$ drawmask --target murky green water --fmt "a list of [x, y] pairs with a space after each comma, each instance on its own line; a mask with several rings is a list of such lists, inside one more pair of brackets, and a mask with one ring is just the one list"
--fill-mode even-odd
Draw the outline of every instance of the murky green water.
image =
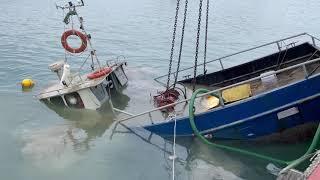
[[[118, 133], [111, 137], [115, 117], [106, 112], [51, 110], [34, 97], [35, 93], [50, 81], [56, 79], [55, 75], [48, 70], [47, 65], [64, 56], [60, 43], [60, 36], [63, 31], [62, 14], [54, 8], [54, 1], [32, 0], [28, 1], [18, 0], [0, 0], [0, 65], [0, 148], [0, 169], [1, 179], [132, 179], [170, 179], [172, 165], [168, 157], [172, 149], [171, 144], [156, 136], [152, 138], [152, 144], [144, 142], [138, 135]], [[98, 0], [86, 2], [87, 6], [81, 10], [88, 30], [92, 35], [95, 46], [101, 59], [121, 54], [127, 57], [128, 65], [127, 71], [130, 81], [128, 88], [124, 91], [125, 96], [117, 100], [117, 107], [135, 113], [152, 108], [150, 104], [150, 93], [154, 94], [160, 86], [153, 82], [152, 78], [166, 73], [170, 48], [172, 25], [175, 7], [175, 0], [121, 0], [109, 1]], [[319, 13], [320, 3], [316, 0], [303, 1], [299, 0], [268, 0], [262, 1], [248, 0], [238, 1], [234, 0], [226, 1], [211, 1], [208, 59], [212, 59], [239, 50], [301, 32], [307, 32], [319, 36]], [[275, 177], [266, 171], [267, 162], [256, 160], [210, 148], [196, 140], [184, 142], [177, 147], [176, 179], [270, 179]], [[193, 62], [194, 53], [197, 1], [191, 1], [186, 33], [185, 46], [183, 57], [183, 66], [190, 66]], [[38, 83], [32, 92], [23, 93], [17, 83], [25, 77], [31, 77]], [[272, 145], [268, 148], [274, 151], [291, 152], [290, 148], [303, 147], [303, 144], [283, 145]], [[257, 145], [258, 150], [265, 147]], [[74, 61], [78, 65], [82, 62]]]

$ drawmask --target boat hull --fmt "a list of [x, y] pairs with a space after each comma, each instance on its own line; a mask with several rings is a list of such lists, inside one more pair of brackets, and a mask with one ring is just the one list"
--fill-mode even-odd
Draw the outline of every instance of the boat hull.
[[[316, 122], [320, 120], [319, 116], [320, 108], [320, 76], [318, 75], [305, 80], [300, 81], [244, 100], [200, 114], [195, 115], [195, 123], [200, 132], [204, 134], [212, 134], [215, 138], [228, 139], [252, 139], [280, 132], [287, 129], [311, 122]], [[170, 121], [143, 127], [152, 132], [164, 137], [172, 136], [173, 132], [174, 122]], [[177, 120], [176, 133], [177, 136], [193, 136], [193, 131], [190, 125], [188, 117], [184, 117]]]

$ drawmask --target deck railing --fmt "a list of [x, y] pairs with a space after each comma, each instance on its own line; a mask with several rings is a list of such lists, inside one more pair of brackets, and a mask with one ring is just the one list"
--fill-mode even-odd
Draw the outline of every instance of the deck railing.
[[[198, 66], [196, 67], [205, 65], [215, 62], [219, 62], [219, 63], [221, 70], [224, 70], [226, 66], [225, 61], [228, 58], [236, 56], [248, 52], [272, 45], [280, 51], [284, 50], [286, 49], [281, 49], [285, 46], [285, 48], [289, 47], [290, 46], [295, 46], [298, 41], [293, 41], [297, 38], [300, 38], [307, 37], [311, 43], [315, 46], [317, 46], [316, 42], [320, 43], [320, 39], [317, 38], [307, 33], [303, 33], [295, 35], [289, 37], [278, 40], [260, 45], [258, 46], [243, 50], [238, 52], [223, 56], [219, 58], [208, 61], [205, 63], [201, 63], [197, 65]], [[154, 80], [160, 84], [164, 86], [167, 85], [159, 79], [169, 76], [168, 75], [168, 74], [166, 74], [155, 78]], [[178, 73], [192, 69], [194, 69], [195, 65], [190, 67], [184, 68], [178, 71]], [[175, 71], [170, 73], [170, 75], [172, 75], [176, 76], [177, 72], [177, 71]], [[293, 40], [290, 42], [285, 42], [288, 40]], [[188, 78], [191, 75], [187, 75]]]
[[[259, 80], [266, 77], [271, 76], [267, 74], [256, 77], [237, 83], [224, 87], [196, 96], [199, 98], [212, 94], [215, 94], [219, 96], [221, 106], [216, 108], [221, 108], [225, 106], [233, 105], [236, 103], [241, 103], [242, 100], [232, 103], [225, 105], [222, 97], [222, 91], [244, 84], [245, 84]], [[311, 60], [285, 68], [275, 71], [274, 74], [277, 74], [292, 70], [299, 68], [302, 68], [304, 75], [303, 79], [307, 79], [311, 77], [317, 76], [318, 75], [314, 71], [308, 72], [306, 66], [315, 63], [319, 63], [319, 67], [320, 65], [320, 58], [316, 58], [316, 59]], [[153, 122], [151, 113], [158, 111], [160, 111], [179, 104], [185, 103], [190, 101], [190, 99], [185, 99], [168, 105], [167, 105], [140, 113], [136, 114], [126, 112], [126, 114], [130, 116], [130, 117], [125, 118], [118, 120], [118, 123], [131, 120], [135, 118], [141, 117], [145, 115], [149, 115], [151, 124], [155, 123]], [[260, 96], [258, 95], [254, 95], [244, 100], [246, 100], [253, 97]], [[121, 113], [123, 113], [122, 110]]]

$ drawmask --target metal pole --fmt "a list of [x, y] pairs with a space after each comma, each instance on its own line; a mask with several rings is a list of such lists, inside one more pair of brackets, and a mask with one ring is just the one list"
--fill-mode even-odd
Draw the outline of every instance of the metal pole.
[[224, 67], [222, 62], [220, 58], [219, 60], [220, 64], [222, 70], [224, 70]]
[[154, 121], [153, 123], [151, 112], [148, 113], [149, 117], [149, 118], [151, 122], [151, 124], [154, 124]]
[[314, 46], [316, 46], [315, 39], [312, 35], [311, 39], [312, 37], [312, 42]]
[[222, 95], [222, 91], [218, 91], [218, 95], [221, 106], [224, 107], [225, 106], [224, 101]]
[[279, 43], [279, 41], [276, 42], [279, 52], [281, 51], [281, 47]]
[[303, 64], [302, 69], [303, 67], [304, 74], [306, 79], [308, 79], [308, 77], [309, 75], [305, 64]]

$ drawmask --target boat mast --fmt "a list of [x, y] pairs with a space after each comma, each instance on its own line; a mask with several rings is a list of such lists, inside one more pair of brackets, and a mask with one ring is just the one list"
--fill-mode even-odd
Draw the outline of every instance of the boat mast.
[[[89, 55], [86, 59], [85, 61], [80, 68], [80, 70], [87, 60], [90, 55], [92, 62], [91, 67], [93, 71], [94, 69], [94, 61], [96, 61], [100, 69], [102, 68], [101, 64], [97, 56], [96, 51], [93, 47], [91, 40], [91, 35], [87, 33], [84, 26], [84, 22], [83, 17], [79, 16], [78, 11], [77, 13], [77, 8], [82, 7], [85, 5], [83, 0], [79, 0], [81, 1], [78, 1], [78, 4], [74, 4], [74, 3], [70, 1], [66, 4], [63, 6], [57, 5], [56, 3], [56, 7], [57, 9], [61, 9], [63, 10], [64, 20], [63, 19], [64, 25], [64, 32], [66, 32], [66, 26], [68, 26], [71, 21], [71, 29], [74, 30], [74, 27], [73, 16], [76, 16], [76, 18], [78, 21], [80, 25], [79, 28], [84, 34], [88, 42], [90, 54]], [[67, 54], [71, 54], [66, 51], [65, 52], [65, 61], [67, 61], [67, 57], [66, 59]], [[65, 11], [69, 11], [66, 13], [65, 15]]]

